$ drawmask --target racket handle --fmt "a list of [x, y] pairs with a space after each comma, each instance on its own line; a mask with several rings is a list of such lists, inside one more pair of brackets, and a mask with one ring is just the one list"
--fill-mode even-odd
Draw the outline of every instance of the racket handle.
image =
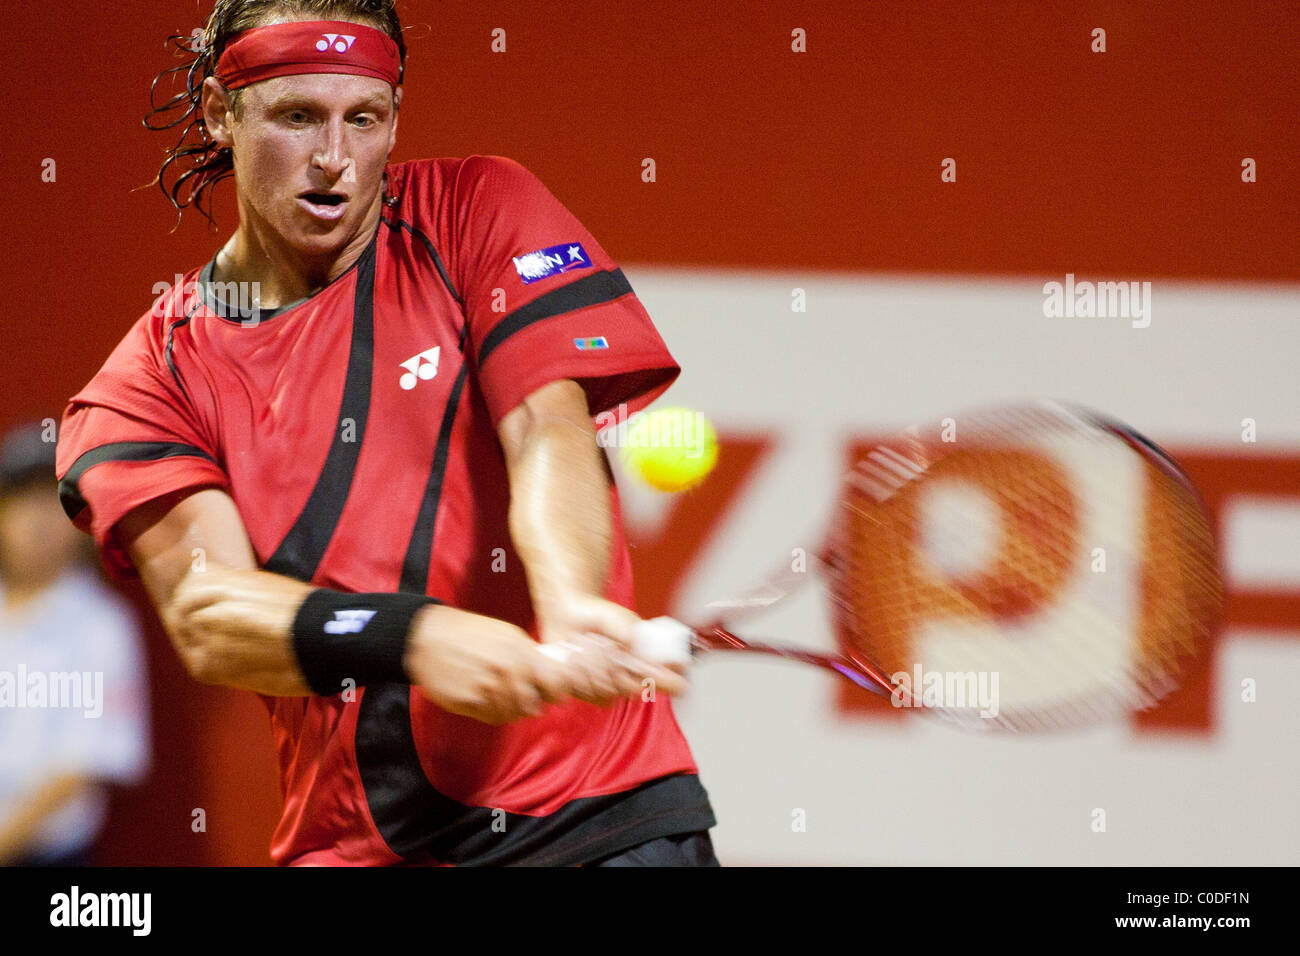
[[[653, 619], [643, 620], [636, 626], [632, 650], [634, 654], [651, 663], [664, 665], [689, 664], [692, 658], [694, 630], [671, 617], [659, 617]], [[542, 644], [537, 647], [538, 652], [560, 663], [565, 663], [576, 648], [572, 645], [562, 642], [553, 644]]]

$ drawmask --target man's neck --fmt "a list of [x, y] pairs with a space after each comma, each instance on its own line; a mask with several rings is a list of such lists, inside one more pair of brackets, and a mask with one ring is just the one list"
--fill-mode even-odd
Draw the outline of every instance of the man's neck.
[[323, 256], [307, 256], [289, 246], [249, 209], [241, 208], [240, 226], [216, 256], [211, 281], [225, 283], [233, 282], [250, 283], [257, 291], [257, 306], [262, 309], [275, 309], [310, 296], [349, 270], [364, 251], [377, 228], [382, 209], [383, 190], [380, 190], [361, 228], [339, 251]]

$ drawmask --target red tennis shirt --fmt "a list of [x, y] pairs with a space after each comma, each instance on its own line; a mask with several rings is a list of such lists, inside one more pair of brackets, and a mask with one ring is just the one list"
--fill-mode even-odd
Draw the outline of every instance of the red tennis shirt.
[[[356, 264], [310, 298], [274, 310], [240, 311], [239, 296], [210, 282], [211, 264], [186, 275], [139, 320], [65, 412], [57, 451], [61, 499], [75, 525], [93, 535], [110, 570], [121, 580], [136, 574], [113, 529], [130, 510], [172, 491], [224, 488], [238, 505], [261, 568], [345, 592], [413, 592], [512, 622], [536, 634], [525, 574], [508, 532], [509, 485], [496, 425], [531, 392], [554, 380], [574, 379], [586, 389], [591, 413], [643, 407], [666, 389], [680, 371], [620, 270], [577, 219], [526, 169], [505, 158], [477, 156], [388, 165], [382, 221]], [[268, 698], [285, 803], [270, 853], [281, 864], [569, 864], [585, 862], [657, 837], [710, 828], [715, 819], [668, 697], [627, 700], [603, 709], [574, 700], [499, 728], [449, 714], [407, 684], [381, 684], [330, 697]], [[615, 524], [606, 597], [631, 607], [633, 578], [614, 491]]]

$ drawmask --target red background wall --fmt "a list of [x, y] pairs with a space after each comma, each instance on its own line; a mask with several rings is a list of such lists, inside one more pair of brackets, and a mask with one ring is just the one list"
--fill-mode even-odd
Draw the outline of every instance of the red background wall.
[[[530, 166], [622, 262], [785, 269], [1171, 277], [1295, 281], [1300, 275], [1297, 22], [1287, 3], [953, 2], [821, 3], [496, 3], [408, 0], [398, 5], [410, 29], [408, 81], [396, 160], [432, 155], [504, 154]], [[9, 226], [3, 258], [5, 361], [0, 424], [58, 414], [152, 300], [152, 287], [206, 260], [235, 225], [230, 183], [221, 187], [217, 235], [194, 214], [173, 234], [170, 208], [149, 182], [169, 138], [140, 128], [150, 82], [170, 61], [162, 40], [197, 27], [211, 5], [183, 0], [62, 0], [57, 4], [12, 4], [0, 42], [0, 64], [9, 108], [0, 120], [0, 207]], [[264, 712], [253, 697], [190, 682], [151, 621], [156, 761], [151, 784], [120, 799], [102, 857], [105, 862], [202, 863], [263, 862], [279, 801]], [[208, 833], [190, 832], [190, 810], [206, 809]], [[1258, 183], [1241, 183], [1242, 158], [1258, 162]], [[490, 53], [491, 30], [506, 30], [508, 53]], [[1107, 30], [1107, 53], [1089, 52], [1094, 27]], [[790, 52], [790, 31], [807, 30], [807, 53]], [[957, 183], [940, 183], [940, 162], [957, 160]], [[656, 160], [657, 182], [641, 182], [641, 160]], [[40, 179], [45, 158], [57, 161], [57, 182]]]

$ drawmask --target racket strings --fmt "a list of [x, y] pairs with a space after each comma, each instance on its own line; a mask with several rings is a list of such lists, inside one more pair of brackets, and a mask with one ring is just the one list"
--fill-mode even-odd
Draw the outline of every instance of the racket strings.
[[[1170, 693], [1186, 661], [1196, 656], [1223, 600], [1210, 529], [1193, 488], [1149, 453], [1062, 406], [1047, 404], [968, 419], [959, 442], [923, 442], [919, 437], [873, 450], [849, 473], [831, 540], [831, 597], [841, 645], [888, 675], [931, 672], [999, 675], [1001, 701], [996, 715], [943, 698], [930, 709], [946, 718], [983, 729], [1043, 729], [1092, 722], [1150, 706]], [[936, 508], [945, 515], [938, 532], [928, 525]]]

